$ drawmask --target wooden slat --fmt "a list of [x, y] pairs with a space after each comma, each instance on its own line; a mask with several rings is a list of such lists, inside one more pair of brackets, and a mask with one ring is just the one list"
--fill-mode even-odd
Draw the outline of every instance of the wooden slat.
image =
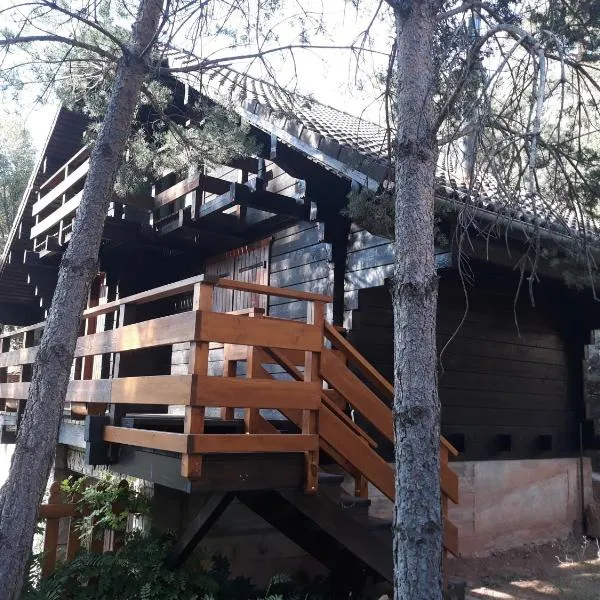
[[[326, 406], [333, 412], [351, 429], [357, 434], [367, 443], [372, 447], [377, 447], [377, 443], [348, 416], [339, 407], [335, 402], [331, 400], [329, 394], [332, 390], [325, 390], [321, 389], [320, 392], [322, 402]], [[298, 381], [302, 381], [304, 377], [302, 373], [286, 358], [282, 351], [273, 349], [265, 349], [266, 353], [278, 364], [284, 368], [292, 377]]]
[[323, 439], [338, 452], [390, 500], [394, 501], [394, 468], [386, 462], [372, 449], [362, 441], [360, 437], [354, 433], [335, 415], [327, 409], [322, 409], [320, 413], [320, 433]]
[[311, 351], [320, 351], [323, 343], [322, 332], [316, 326], [270, 318], [253, 319], [242, 316], [230, 315], [222, 313], [202, 312], [199, 316], [199, 325], [196, 339], [204, 341], [214, 341], [233, 344], [256, 346], [268, 346], [272, 347]]
[[98, 333], [78, 338], [74, 357], [102, 354], [112, 352], [120, 352], [190, 341], [194, 336], [196, 317], [194, 312], [187, 312], [124, 326], [117, 329]]
[[63, 504], [59, 503], [53, 504], [45, 504], [40, 506], [38, 512], [38, 519], [56, 519], [74, 516], [77, 514], [77, 505], [69, 503]]
[[27, 399], [28, 395], [29, 387], [29, 383], [23, 382], [15, 382], [13, 383], [0, 383], [0, 398], [7, 399], [11, 399], [22, 400]]
[[[276, 351], [289, 362], [288, 363], [296, 366], [300, 366], [304, 364], [305, 354], [303, 350], [279, 349]], [[247, 356], [247, 346], [231, 344], [226, 344], [229, 360], [236, 361], [245, 361]], [[261, 364], [278, 364], [276, 360], [265, 351], [262, 349], [258, 349], [258, 359]]]
[[205, 280], [204, 275], [189, 278], [176, 282], [131, 295], [105, 304], [100, 306], [88, 309], [83, 312], [83, 317], [88, 318], [92, 316], [111, 312], [118, 310], [121, 305], [130, 304], [142, 304], [155, 301], [172, 296], [191, 292], [196, 284]]
[[308, 383], [292, 381], [280, 381], [276, 380], [214, 377], [197, 377], [196, 382], [195, 403], [206, 406], [214, 406], [246, 408], [292, 408], [317, 410], [320, 406], [320, 387], [318, 383]]
[[31, 228], [30, 238], [32, 239], [36, 238], [57, 224], [63, 219], [74, 212], [80, 204], [83, 192], [80, 192], [54, 211], [47, 217], [42, 220]]
[[392, 417], [390, 409], [348, 369], [340, 359], [330, 349], [323, 349], [321, 360], [322, 375], [328, 383], [345, 397], [346, 401], [368, 419], [392, 443], [394, 438]]
[[186, 453], [188, 445], [188, 437], [186, 434], [165, 432], [161, 432], [127, 428], [112, 426], [105, 426], [103, 439], [107, 442], [116, 443], [154, 449], [174, 452], [183, 454]]
[[110, 402], [115, 403], [135, 403], [169, 405], [188, 405], [191, 401], [193, 375], [165, 375], [163, 376], [128, 377], [112, 379], [112, 390]]
[[442, 446], [446, 448], [451, 455], [455, 456], [455, 457], [459, 455], [459, 451], [443, 436], [441, 436], [441, 442]]
[[293, 299], [326, 302], [332, 302], [332, 297], [284, 288], [279, 288], [258, 284], [241, 282], [224, 278], [212, 278], [208, 276], [200, 275], [132, 295], [100, 306], [85, 310], [83, 314], [84, 319], [92, 316], [114, 311], [122, 304], [141, 304], [154, 301], [171, 296], [191, 292], [196, 284], [204, 281], [212, 284], [218, 288], [242, 291]]
[[0, 368], [34, 363], [36, 355], [37, 355], [38, 347], [32, 347], [28, 348], [24, 348], [0, 354]]
[[384, 394], [386, 398], [393, 400], [394, 396], [394, 390], [393, 386], [361, 353], [340, 334], [334, 326], [327, 322], [325, 324], [325, 335], [352, 363], [356, 365], [363, 374]]
[[314, 301], [318, 302], [331, 303], [333, 298], [329, 296], [285, 288], [279, 288], [258, 284], [242, 282], [234, 280], [220, 279], [215, 282], [216, 286], [222, 288], [256, 293], [271, 296], [301, 300]]
[[41, 212], [48, 207], [70, 188], [88, 174], [89, 166], [89, 159], [81, 165], [65, 179], [45, 195], [40, 198], [37, 202], [33, 204], [32, 211], [32, 216], [36, 216]]
[[110, 402], [110, 396], [111, 392], [112, 380], [104, 380], [99, 379], [95, 380], [75, 380], [69, 382], [67, 392], [66, 401], [73, 403], [106, 403]]
[[204, 434], [202, 435], [189, 435], [188, 453], [247, 453], [298, 452], [315, 451], [319, 449], [318, 435], [289, 434]]
[[158, 208], [174, 201], [189, 193], [198, 189], [215, 194], [222, 194], [230, 190], [231, 182], [207, 175], [195, 174], [185, 180], [181, 181], [158, 194], [154, 198], [154, 207]]
[[73, 163], [78, 160], [85, 160], [89, 155], [91, 151], [91, 146], [84, 146], [59, 168], [43, 182], [40, 186], [40, 190], [44, 189], [58, 177], [63, 177], [64, 171], [67, 167]]
[[[44, 536], [43, 553], [41, 572], [41, 577], [46, 577], [53, 573], [56, 565], [59, 530], [59, 524], [60, 522], [58, 518], [47, 519]], [[61, 505], [60, 490], [60, 483], [55, 481], [50, 487], [50, 492], [48, 501], [48, 505]]]
[[16, 336], [26, 332], [41, 329], [45, 326], [45, 322], [40, 322], [42, 323], [37, 323], [32, 325], [21, 328], [15, 331], [4, 333], [0, 335], [0, 339]]

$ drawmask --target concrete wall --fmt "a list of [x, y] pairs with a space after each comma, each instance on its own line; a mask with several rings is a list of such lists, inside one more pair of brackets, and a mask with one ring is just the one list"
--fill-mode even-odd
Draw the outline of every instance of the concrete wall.
[[[461, 554], [467, 556], [483, 555], [530, 543], [539, 543], [581, 532], [581, 488], [579, 472], [579, 458], [555, 459], [457, 462], [451, 463], [451, 467], [460, 477], [460, 505], [450, 504], [450, 518], [459, 529], [459, 546]], [[369, 494], [371, 500], [370, 515], [378, 518], [391, 519], [393, 515], [392, 503], [370, 485]], [[590, 458], [584, 458], [584, 499], [586, 504], [592, 501], [592, 474]], [[353, 482], [349, 480], [343, 484], [349, 492], [352, 488]]]
[[[581, 533], [581, 484], [579, 472], [579, 460], [575, 458], [560, 459], [470, 462], [453, 462], [452, 467], [460, 476], [460, 505], [450, 508], [450, 517], [459, 528], [461, 555], [480, 555], [529, 543], [535, 543], [566, 537], [571, 533]], [[591, 464], [587, 457], [584, 461], [584, 499], [586, 504], [592, 500], [591, 473]]]

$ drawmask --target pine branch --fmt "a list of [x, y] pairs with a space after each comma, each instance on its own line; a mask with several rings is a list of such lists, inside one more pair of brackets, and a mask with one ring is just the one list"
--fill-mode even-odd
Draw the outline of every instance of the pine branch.
[[18, 36], [0, 39], [0, 48], [5, 47], [17, 46], [27, 44], [38, 42], [47, 42], [63, 44], [84, 49], [99, 55], [111, 61], [117, 61], [118, 57], [96, 45], [91, 44], [72, 38], [56, 35], [29, 35], [27, 36]]

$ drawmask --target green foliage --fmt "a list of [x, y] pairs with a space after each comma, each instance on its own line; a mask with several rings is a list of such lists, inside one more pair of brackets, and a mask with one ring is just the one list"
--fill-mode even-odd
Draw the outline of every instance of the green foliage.
[[78, 525], [82, 538], [89, 538], [93, 526], [98, 536], [108, 530], [124, 533], [127, 531], [128, 520], [131, 515], [138, 515], [145, 516], [149, 514], [150, 508], [149, 499], [143, 494], [135, 490], [124, 480], [110, 474], [105, 474], [101, 479], [93, 484], [86, 478], [76, 478], [70, 477], [61, 483], [61, 490], [68, 500], [76, 503], [82, 516], [79, 521]]
[[149, 503], [147, 498], [120, 479], [108, 474], [98, 481], [82, 478], [69, 478], [61, 483], [61, 490], [68, 501], [77, 503], [80, 513], [90, 513], [81, 522], [82, 536], [90, 536], [91, 518], [102, 533], [107, 530], [118, 532], [125, 537], [125, 544], [117, 551], [96, 555], [83, 550], [72, 561], [59, 563], [54, 573], [45, 579], [40, 579], [41, 553], [33, 556], [21, 597], [23, 600], [312, 600], [331, 598], [329, 580], [321, 577], [311, 578], [303, 574], [293, 577], [284, 574], [273, 577], [266, 590], [259, 590], [246, 577], [232, 577], [228, 560], [219, 555], [213, 556], [202, 550], [197, 550], [181, 568], [173, 569], [166, 566], [168, 556], [176, 540], [174, 534], [136, 531], [127, 533], [127, 517], [132, 514], [145, 515], [149, 514]]
[[176, 539], [170, 534], [145, 534], [137, 532], [130, 536], [126, 544], [116, 553], [95, 554], [81, 553], [72, 562], [60, 564], [53, 575], [35, 584], [35, 578], [31, 578], [22, 596], [22, 600], [259, 600], [318, 600], [330, 598], [328, 584], [324, 578], [311, 579], [305, 575], [294, 578], [283, 576], [274, 577], [266, 591], [259, 590], [246, 578], [232, 577], [228, 561], [220, 556], [210, 556], [203, 552], [196, 552], [181, 569], [170, 569], [165, 566], [165, 560]]
[[0, 118], [0, 252], [4, 245], [33, 167], [35, 153], [28, 130], [23, 125], [17, 114]]
[[[175, 81], [158, 75], [158, 66], [164, 64], [163, 50], [155, 50], [148, 63], [156, 68], [148, 68], [136, 112], [137, 116], [125, 153], [125, 158], [118, 173], [115, 187], [117, 194], [123, 196], [129, 193], [149, 193], [149, 184], [171, 171], [187, 177], [189, 171], [217, 163], [225, 163], [234, 158], [255, 154], [258, 150], [256, 143], [249, 135], [249, 126], [242, 123], [237, 115], [231, 111], [205, 102], [190, 103], [184, 108], [180, 99], [174, 100]], [[128, 43], [130, 33], [119, 24], [131, 18], [130, 8], [126, 2], [104, 0], [95, 4], [93, 19], [100, 29], [73, 23], [74, 31], [71, 37], [87, 47], [74, 46], [66, 49], [61, 45], [30, 44], [22, 50], [24, 67], [3, 72], [3, 76], [10, 79], [0, 89], [23, 90], [22, 83], [29, 78], [34, 79], [45, 92], [54, 94], [64, 106], [87, 115], [92, 123], [86, 134], [86, 143], [93, 145], [101, 122], [106, 112], [121, 52], [119, 45]], [[43, 17], [48, 21], [46, 28], [53, 31], [53, 18], [59, 31], [62, 15], [49, 12]], [[0, 30], [0, 36], [9, 38], [17, 35], [17, 31]], [[278, 4], [279, 0], [266, 2], [269, 8]], [[65, 8], [75, 10], [74, 6], [59, 2]], [[90, 9], [82, 8], [83, 14]]]
[[[347, 195], [348, 203], [345, 213], [353, 221], [363, 227], [371, 233], [391, 240], [395, 239], [394, 222], [394, 196], [392, 191], [385, 190], [379, 193], [375, 193], [365, 188], [354, 190]], [[437, 205], [435, 209], [434, 234], [435, 245], [442, 247], [447, 247], [449, 243], [445, 224], [451, 212], [448, 208]]]
[[393, 193], [385, 191], [379, 194], [375, 194], [366, 188], [351, 191], [348, 195], [348, 205], [346, 211], [351, 220], [359, 224], [373, 234], [390, 239], [394, 239], [395, 235], [394, 228], [394, 214], [395, 214]]

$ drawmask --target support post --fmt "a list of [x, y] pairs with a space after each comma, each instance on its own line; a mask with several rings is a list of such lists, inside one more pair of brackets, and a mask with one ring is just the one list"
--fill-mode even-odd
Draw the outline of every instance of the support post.
[[[198, 342], [194, 340], [190, 344], [190, 350], [188, 368], [188, 373], [200, 376], [208, 376], [209, 342]], [[184, 428], [184, 434], [200, 434], [204, 432], [205, 412], [205, 407], [197, 404], [197, 395], [191, 399], [191, 405], [185, 407]], [[205, 282], [194, 285], [192, 310], [197, 311], [198, 318], [197, 323], [201, 323], [201, 313], [212, 311], [214, 288], [214, 284]], [[191, 479], [199, 478], [202, 473], [202, 456], [185, 454], [182, 457], [182, 476]]]
[[[229, 344], [224, 344], [223, 374], [223, 377], [227, 377], [231, 378], [236, 377], [237, 371], [237, 360], [231, 360], [229, 356]], [[234, 419], [234, 407], [222, 407], [220, 413], [221, 419], [226, 421]]]
[[[305, 485], [305, 491], [308, 495], [316, 493], [318, 486], [319, 454], [318, 450], [314, 451], [309, 451], [305, 453], [306, 468]], [[322, 386], [322, 381], [320, 373], [320, 352], [306, 351], [305, 356], [304, 381], [308, 383], [319, 381]], [[307, 314], [307, 323], [317, 327], [321, 333], [321, 340], [324, 336], [324, 306], [322, 302], [313, 301], [308, 303]], [[306, 409], [302, 411], [302, 434], [318, 435], [319, 431], [319, 411]]]
[[[249, 379], [262, 377], [262, 367], [259, 356], [259, 347], [253, 346], [247, 346], [247, 372], [246, 377]], [[246, 408], [244, 412], [245, 433], [258, 433], [259, 428], [260, 412], [258, 408]], [[262, 318], [264, 315], [264, 309], [254, 308], [248, 313], [248, 318]]]

